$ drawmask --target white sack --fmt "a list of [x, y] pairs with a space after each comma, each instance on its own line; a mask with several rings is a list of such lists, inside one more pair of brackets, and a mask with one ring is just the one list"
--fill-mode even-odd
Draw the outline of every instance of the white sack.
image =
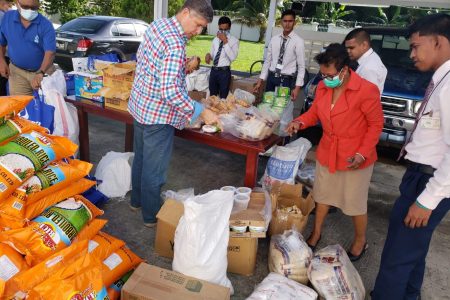
[[270, 273], [256, 288], [254, 292], [246, 300], [316, 300], [318, 296], [316, 292], [312, 289], [276, 273]]
[[100, 160], [95, 173], [96, 178], [103, 181], [98, 186], [98, 190], [108, 197], [124, 197], [127, 192], [131, 190], [131, 164], [130, 160], [135, 156], [133, 152], [122, 153], [110, 151]]
[[226, 274], [228, 262], [227, 261], [227, 250], [229, 239], [229, 221], [230, 215], [233, 205], [233, 191], [225, 191], [215, 190], [203, 195], [188, 198], [184, 203], [184, 215], [180, 220], [176, 229], [174, 241], [174, 249], [173, 270], [184, 274], [190, 276], [204, 280], [230, 288], [233, 294], [233, 288]]

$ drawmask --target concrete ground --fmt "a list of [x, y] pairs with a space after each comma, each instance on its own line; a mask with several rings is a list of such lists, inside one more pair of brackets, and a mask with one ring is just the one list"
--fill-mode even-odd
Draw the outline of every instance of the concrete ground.
[[[194, 186], [196, 193], [202, 193], [227, 185], [241, 186], [243, 182], [245, 163], [244, 157], [184, 140], [176, 138], [167, 183], [164, 189], [177, 190]], [[368, 292], [372, 289], [377, 272], [387, 229], [389, 212], [398, 194], [398, 187], [405, 168], [394, 161], [395, 154], [390, 151], [382, 152], [380, 160], [376, 165], [370, 188], [369, 203], [369, 222], [368, 235], [369, 249], [366, 255], [359, 261], [355, 265], [361, 276]], [[160, 257], [153, 252], [155, 230], [143, 227], [140, 215], [131, 212], [128, 208], [129, 194], [123, 199], [113, 198], [104, 206], [105, 216], [109, 221], [105, 230], [126, 241], [129, 247], [151, 264], [171, 269], [171, 260]], [[450, 242], [450, 218], [448, 215], [435, 232], [430, 248], [421, 299], [450, 299], [450, 251], [448, 246]], [[89, 122], [90, 130], [91, 161], [96, 164], [109, 151], [123, 151], [124, 135], [124, 126], [120, 123], [90, 116]], [[228, 274], [236, 292], [232, 299], [244, 299], [251, 294], [255, 287], [268, 273], [267, 261], [269, 240], [260, 239], [256, 270], [253, 276], [247, 277]], [[338, 243], [345, 248], [350, 247], [353, 230], [351, 219], [337, 212], [327, 218], [323, 235], [319, 248]], [[263, 172], [268, 158], [261, 158], [259, 169], [260, 177]], [[308, 235], [314, 218], [310, 218], [304, 235]]]

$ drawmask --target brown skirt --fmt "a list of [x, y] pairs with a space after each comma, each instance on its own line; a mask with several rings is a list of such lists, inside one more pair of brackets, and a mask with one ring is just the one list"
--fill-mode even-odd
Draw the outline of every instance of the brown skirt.
[[367, 212], [368, 191], [374, 166], [373, 164], [370, 166], [363, 169], [344, 171], [337, 171], [333, 174], [329, 172], [328, 167], [322, 166], [317, 160], [316, 165], [315, 178], [313, 190], [313, 198], [318, 203], [334, 206], [341, 209], [343, 213], [350, 216], [354, 216], [366, 214]]

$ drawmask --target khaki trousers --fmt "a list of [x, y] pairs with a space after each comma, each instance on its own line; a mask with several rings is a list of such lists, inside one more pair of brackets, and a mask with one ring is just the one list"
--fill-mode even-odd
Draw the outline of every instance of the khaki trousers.
[[[9, 91], [10, 95], [33, 95], [33, 90], [31, 84], [32, 81], [36, 75], [36, 73], [21, 69], [11, 63], [9, 65], [10, 74], [9, 77]], [[51, 67], [47, 74], [51, 74], [55, 71], [55, 67]]]

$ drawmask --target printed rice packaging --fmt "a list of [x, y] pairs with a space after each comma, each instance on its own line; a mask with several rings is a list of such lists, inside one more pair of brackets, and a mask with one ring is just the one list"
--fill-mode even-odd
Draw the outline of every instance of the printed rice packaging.
[[6, 144], [20, 134], [29, 132], [34, 131], [42, 132], [44, 133], [48, 131], [44, 128], [31, 121], [30, 121], [17, 116], [12, 119], [5, 121], [4, 123], [0, 122], [0, 145]]
[[17, 114], [24, 109], [33, 98], [32, 96], [2, 96], [4, 97], [0, 97], [0, 124], [5, 122], [10, 119], [11, 119]]
[[5, 244], [0, 244], [0, 281], [6, 282], [18, 274], [22, 271], [29, 269], [22, 255], [9, 246]]
[[104, 232], [100, 232], [94, 236], [89, 242], [88, 252], [95, 256], [101, 260], [103, 260], [110, 256], [114, 252], [125, 245], [125, 242], [110, 235]]
[[134, 268], [143, 261], [127, 247], [123, 247], [116, 251], [104, 260], [102, 264], [102, 276], [105, 286], [109, 286], [119, 279], [129, 271]]
[[107, 289], [108, 296], [110, 300], [116, 300], [120, 299], [121, 293], [122, 288], [124, 285], [128, 280], [134, 271], [135, 270], [131, 270], [123, 276], [118, 280], [111, 285]]

